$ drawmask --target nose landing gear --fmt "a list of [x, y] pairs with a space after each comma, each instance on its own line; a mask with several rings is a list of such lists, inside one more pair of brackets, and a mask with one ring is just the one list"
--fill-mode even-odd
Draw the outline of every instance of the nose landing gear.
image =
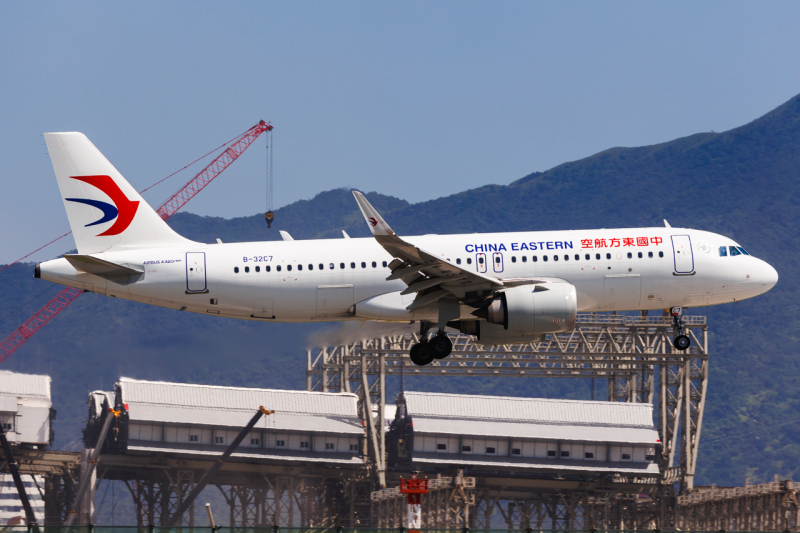
[[452, 348], [452, 343], [446, 333], [441, 328], [429, 341], [428, 333], [432, 326], [432, 323], [423, 321], [420, 325], [420, 335], [421, 341], [412, 346], [410, 353], [410, 358], [415, 365], [422, 366], [428, 365], [435, 359], [442, 359], [450, 355]]
[[690, 347], [691, 341], [689, 337], [683, 333], [683, 316], [686, 310], [685, 308], [677, 307], [673, 307], [671, 310], [671, 314], [673, 321], [673, 328], [674, 332], [673, 345], [677, 350], [684, 351]]

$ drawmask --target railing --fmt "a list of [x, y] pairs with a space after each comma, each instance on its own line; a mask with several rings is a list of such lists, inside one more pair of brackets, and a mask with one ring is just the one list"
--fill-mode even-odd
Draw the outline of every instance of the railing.
[[[209, 527], [171, 527], [149, 526], [41, 526], [37, 527], [17, 526], [0, 526], [0, 533], [36, 533], [37, 529], [41, 533], [410, 533], [407, 528], [329, 527], [217, 527], [213, 530]], [[720, 530], [671, 530], [667, 529], [655, 530], [640, 529], [634, 530], [586, 529], [559, 529], [555, 530], [531, 528], [511, 529], [478, 529], [470, 530], [469, 528], [435, 529], [422, 528], [416, 531], [423, 533], [464, 533], [472, 531], [483, 533], [581, 533], [590, 531], [594, 533], [641, 533], [645, 531], [657, 531], [661, 533], [720, 533]], [[743, 533], [749, 530], [737, 530], [738, 533]]]

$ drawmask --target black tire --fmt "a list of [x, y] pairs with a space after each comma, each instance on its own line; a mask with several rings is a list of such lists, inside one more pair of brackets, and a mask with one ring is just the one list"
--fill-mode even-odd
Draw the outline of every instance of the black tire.
[[450, 355], [452, 348], [452, 342], [446, 334], [437, 334], [428, 342], [429, 349], [435, 359], [443, 359]]
[[685, 335], [680, 335], [674, 338], [673, 344], [677, 350], [684, 351], [691, 345], [691, 341], [689, 337]]
[[424, 366], [430, 363], [434, 358], [427, 342], [425, 343], [418, 343], [413, 346], [410, 351], [410, 358], [415, 365], [420, 366]]

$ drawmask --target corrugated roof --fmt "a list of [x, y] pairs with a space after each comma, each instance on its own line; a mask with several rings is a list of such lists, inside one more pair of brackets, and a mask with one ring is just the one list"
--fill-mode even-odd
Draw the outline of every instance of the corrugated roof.
[[260, 406], [277, 412], [267, 417], [257, 426], [281, 429], [356, 434], [364, 433], [357, 411], [357, 398], [354, 394], [212, 386], [149, 381], [120, 378], [118, 385], [122, 402], [129, 404], [129, 420], [239, 427], [245, 425]]
[[50, 400], [50, 386], [51, 380], [49, 376], [45, 375], [35, 375], [18, 373], [7, 371], [0, 371], [0, 395], [6, 396], [43, 399]]
[[627, 428], [653, 428], [652, 404], [525, 398], [416, 392], [403, 392], [408, 414], [414, 418], [469, 420], [481, 420], [494, 422], [529, 423], [581, 426]]

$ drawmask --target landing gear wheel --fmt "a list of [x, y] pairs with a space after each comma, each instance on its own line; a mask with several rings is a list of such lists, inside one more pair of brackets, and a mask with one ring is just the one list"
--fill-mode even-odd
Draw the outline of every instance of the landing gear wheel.
[[444, 333], [440, 332], [435, 335], [428, 343], [429, 349], [435, 359], [443, 359], [450, 355], [452, 348], [452, 343], [448, 336]]
[[685, 335], [679, 335], [675, 337], [673, 343], [675, 348], [679, 350], [684, 351], [690, 347], [691, 343], [690, 338]]
[[413, 345], [410, 351], [410, 358], [413, 363], [418, 366], [424, 366], [429, 364], [434, 358], [427, 341]]

